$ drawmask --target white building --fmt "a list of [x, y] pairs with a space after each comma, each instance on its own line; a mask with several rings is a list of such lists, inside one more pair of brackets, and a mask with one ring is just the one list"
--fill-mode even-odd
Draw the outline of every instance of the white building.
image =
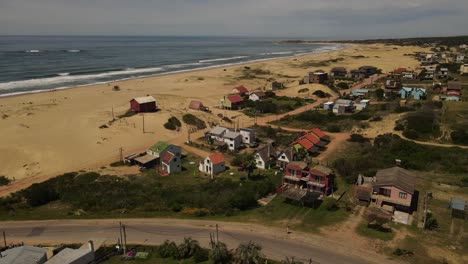
[[249, 100], [254, 101], [259, 101], [265, 98], [266, 96], [266, 94], [262, 91], [254, 91], [256, 92], [252, 92], [249, 96]]
[[464, 75], [468, 75], [468, 64], [463, 64], [462, 66], [461, 64], [460, 70], [460, 74]]
[[267, 144], [267, 146], [265, 146], [258, 150], [254, 153], [254, 157], [256, 161], [256, 167], [260, 169], [269, 169], [271, 165], [275, 164], [274, 163], [274, 159], [276, 158], [276, 151], [274, 147], [270, 144]]
[[225, 127], [218, 126], [210, 130], [207, 134], [210, 137], [214, 140], [219, 141], [223, 141], [224, 136], [229, 130], [229, 129]]
[[362, 100], [358, 102], [360, 103], [354, 104], [355, 108], [357, 111], [361, 111], [369, 106], [370, 102], [370, 101], [371, 100], [365, 99]]
[[225, 166], [225, 159], [222, 153], [216, 153], [207, 157], [202, 161], [200, 161], [199, 166], [199, 170], [211, 176], [211, 179], [213, 179], [213, 176], [224, 171], [225, 171], [226, 167]]
[[233, 151], [238, 150], [242, 142], [242, 137], [240, 133], [236, 132], [229, 131], [225, 133], [223, 138], [225, 143], [226, 143], [229, 150]]
[[353, 101], [345, 99], [339, 99], [337, 100], [336, 100], [334, 105], [333, 108], [333, 113], [338, 114], [340, 114], [348, 112], [353, 112], [354, 110], [354, 105]]
[[238, 132], [241, 134], [242, 138], [242, 143], [246, 144], [250, 144], [249, 145], [254, 143], [256, 138], [255, 135], [255, 131], [256, 130], [247, 128], [243, 128]]
[[334, 104], [335, 103], [330, 101], [323, 104], [323, 109], [328, 110], [332, 109]]

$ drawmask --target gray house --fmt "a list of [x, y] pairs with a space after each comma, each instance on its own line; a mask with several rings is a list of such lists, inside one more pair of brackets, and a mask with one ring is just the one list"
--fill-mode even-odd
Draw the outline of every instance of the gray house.
[[44, 264], [47, 260], [47, 250], [39, 247], [25, 246], [22, 246], [13, 248], [0, 252], [1, 255], [0, 260], [0, 264]]

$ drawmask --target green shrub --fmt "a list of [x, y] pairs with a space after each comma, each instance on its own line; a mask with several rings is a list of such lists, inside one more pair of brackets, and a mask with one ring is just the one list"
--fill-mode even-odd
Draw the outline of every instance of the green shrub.
[[419, 135], [420, 134], [416, 131], [411, 129], [407, 129], [403, 131], [403, 136], [407, 137], [405, 138], [414, 139], [412, 140], [418, 139]]
[[158, 251], [159, 255], [163, 258], [170, 258], [168, 257], [174, 258], [174, 259], [178, 257], [179, 253], [178, 252], [178, 248], [176, 244], [175, 243], [168, 240], [166, 240], [163, 244], [158, 247]]
[[0, 186], [4, 186], [9, 184], [11, 181], [10, 179], [5, 176], [0, 176]]
[[358, 142], [362, 143], [365, 142], [369, 142], [369, 139], [359, 134], [351, 134], [350, 139], [348, 139], [348, 141], [353, 142]]
[[175, 117], [170, 117], [168, 120], [168, 122], [173, 124], [173, 125], [177, 127], [181, 127], [182, 124], [181, 124], [180, 120]]
[[466, 131], [459, 129], [460, 130], [455, 130], [450, 134], [452, 139], [453, 143], [463, 145], [468, 145], [468, 133], [466, 133]]
[[336, 199], [335, 199], [331, 197], [328, 197], [324, 199], [322, 206], [324, 206], [325, 209], [329, 211], [334, 211], [339, 209]]
[[412, 251], [399, 248], [396, 248], [393, 253], [393, 255], [398, 256], [410, 256], [414, 255], [414, 252]]
[[164, 124], [164, 127], [169, 130], [176, 130], [177, 128], [173, 123], [169, 122], [168, 122]]
[[344, 82], [341, 82], [336, 85], [336, 86], [341, 89], [348, 89], [349, 87], [348, 83]]
[[206, 128], [206, 124], [205, 122], [194, 115], [192, 114], [185, 114], [182, 118], [185, 123], [189, 125], [195, 126], [198, 129], [204, 129]]
[[321, 90], [318, 90], [313, 93], [313, 94], [320, 98], [325, 98], [330, 96], [330, 94], [326, 93]]
[[327, 131], [331, 132], [332, 133], [337, 133], [341, 132], [341, 128], [337, 125], [331, 125], [327, 127]]
[[126, 166], [126, 165], [125, 163], [121, 161], [116, 161], [118, 162], [114, 162], [110, 164], [111, 167], [115, 167]]
[[29, 205], [34, 207], [46, 204], [48, 203], [59, 199], [59, 195], [55, 190], [50, 188], [45, 184], [33, 184], [28, 188], [23, 191], [23, 196], [25, 197], [28, 204]]
[[194, 262], [197, 263], [204, 262], [209, 260], [209, 250], [203, 248], [198, 248], [193, 256]]

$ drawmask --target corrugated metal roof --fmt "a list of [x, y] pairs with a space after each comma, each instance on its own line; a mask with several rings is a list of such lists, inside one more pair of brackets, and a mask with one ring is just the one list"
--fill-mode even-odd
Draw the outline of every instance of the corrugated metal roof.
[[92, 252], [88, 249], [75, 249], [65, 248], [56, 255], [52, 257], [49, 261], [46, 262], [46, 264], [71, 264], [69, 263], [78, 264], [88, 264], [92, 261], [94, 260], [94, 252]]
[[466, 206], [466, 202], [463, 200], [456, 198], [452, 198], [451, 201], [450, 208], [462, 211], [465, 211]]
[[380, 170], [376, 172], [376, 183], [374, 183], [374, 186], [385, 186], [390, 185], [398, 187], [412, 194], [414, 193], [415, 187], [415, 176], [411, 173], [403, 168], [397, 167], [392, 167], [392, 168]]
[[38, 263], [43, 264], [46, 259], [47, 250], [42, 248], [29, 246], [15, 247], [17, 248], [8, 249], [2, 252], [1, 253], [2, 257], [0, 259], [0, 264], [34, 264]]
[[229, 131], [225, 133], [224, 138], [233, 139], [241, 136], [241, 134], [237, 132], [236, 132]]
[[215, 135], [220, 135], [226, 132], [228, 129], [224, 127], [218, 126], [216, 127], [212, 129], [211, 129], [209, 133]]

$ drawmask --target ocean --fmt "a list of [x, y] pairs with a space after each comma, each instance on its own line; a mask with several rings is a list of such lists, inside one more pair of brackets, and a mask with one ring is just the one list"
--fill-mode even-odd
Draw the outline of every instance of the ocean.
[[0, 36], [0, 96], [34, 92], [117, 81], [126, 79], [222, 66], [226, 66], [248, 62], [265, 60], [282, 57], [296, 56], [308, 53], [315, 53], [341, 49], [341, 45], [329, 44], [305, 44], [277, 43], [281, 39], [234, 37], [164, 37], [160, 36], [146, 37], [127, 36], [123, 37], [73, 36]]

